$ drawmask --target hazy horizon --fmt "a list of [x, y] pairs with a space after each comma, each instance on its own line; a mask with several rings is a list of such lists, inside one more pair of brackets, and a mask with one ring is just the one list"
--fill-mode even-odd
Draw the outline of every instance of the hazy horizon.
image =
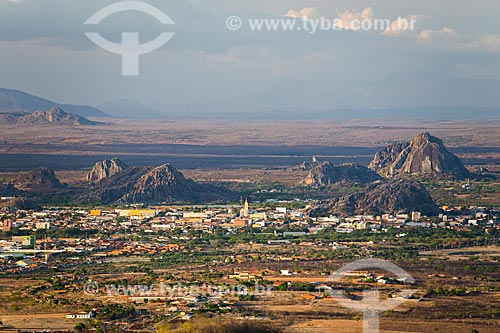
[[[251, 5], [224, 1], [145, 1], [167, 14], [176, 24], [165, 26], [145, 14], [132, 12], [114, 14], [98, 25], [90, 27], [83, 23], [95, 12], [117, 1], [1, 0], [0, 5], [0, 72], [0, 87], [19, 90], [61, 103], [81, 104], [95, 106], [123, 100], [136, 101], [157, 112], [173, 105], [190, 105], [203, 115], [212, 113], [214, 109], [258, 110], [262, 112], [276, 110], [308, 112], [357, 108], [380, 109], [402, 108], [407, 109], [430, 106], [443, 107], [500, 107], [500, 99], [496, 93], [500, 84], [500, 23], [495, 14], [495, 3], [480, 0], [472, 9], [462, 1], [403, 3], [393, 0], [376, 3], [369, 1], [317, 1], [312, 4], [301, 1], [254, 1]], [[122, 32], [139, 31], [141, 44], [150, 41], [163, 32], [172, 32], [176, 35], [167, 43], [153, 52], [140, 56], [140, 75], [135, 77], [121, 76], [121, 56], [100, 49], [83, 34], [88, 31], [97, 32], [111, 41], [118, 42]], [[333, 31], [253, 31], [245, 24], [248, 19], [276, 19], [293, 17], [297, 20], [326, 18], [347, 24], [353, 17], [368, 20], [387, 19], [394, 24], [385, 31], [361, 31], [350, 29]], [[235, 32], [227, 28], [227, 17], [239, 16], [244, 26]], [[415, 20], [415, 30], [398, 30], [393, 26], [398, 20]]]

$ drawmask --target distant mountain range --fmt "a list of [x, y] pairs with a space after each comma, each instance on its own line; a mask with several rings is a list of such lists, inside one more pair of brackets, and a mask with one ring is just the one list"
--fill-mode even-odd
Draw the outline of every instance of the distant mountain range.
[[500, 115], [500, 80], [458, 78], [440, 75], [402, 76], [373, 80], [281, 80], [260, 91], [214, 103], [170, 104], [161, 108], [163, 114], [191, 117], [204, 117], [236, 119], [277, 119], [281, 120], [326, 119], [342, 120], [347, 119], [391, 118], [462, 119], [498, 119]]
[[161, 118], [167, 116], [164, 114], [162, 115], [160, 111], [157, 110], [153, 107], [148, 106], [136, 101], [123, 99], [125, 100], [121, 100], [112, 102], [106, 102], [99, 105], [98, 106], [99, 109], [112, 116], [117, 118], [140, 119], [156, 119]]
[[263, 92], [238, 99], [244, 103], [256, 106], [262, 110], [315, 111], [359, 109], [388, 110], [399, 109], [443, 108], [441, 109], [470, 107], [479, 108], [500, 108], [500, 80], [495, 80], [462, 78], [439, 75], [432, 75], [410, 76], [401, 75], [372, 81], [366, 80], [341, 80], [337, 81], [329, 80], [284, 80], [276, 83]]
[[109, 116], [132, 119], [186, 118], [215, 119], [294, 120], [329, 119], [337, 120], [356, 119], [372, 119], [389, 118], [394, 119], [415, 118], [438, 119], [500, 119], [500, 80], [463, 78], [440, 75], [424, 74], [419, 76], [403, 75], [376, 80], [281, 80], [259, 91], [210, 103], [146, 103], [125, 99], [100, 104], [97, 108], [78, 105], [63, 105], [16, 90], [0, 89], [0, 111], [16, 111], [31, 112], [56, 107], [86, 117], [104, 117]]
[[83, 117], [109, 117], [109, 115], [98, 109], [93, 107], [81, 105], [62, 104], [55, 102], [20, 91], [8, 89], [0, 88], [0, 113], [24, 112], [29, 113], [39, 110], [46, 110], [54, 108], [58, 108], [66, 111], [67, 112], [73, 113]]

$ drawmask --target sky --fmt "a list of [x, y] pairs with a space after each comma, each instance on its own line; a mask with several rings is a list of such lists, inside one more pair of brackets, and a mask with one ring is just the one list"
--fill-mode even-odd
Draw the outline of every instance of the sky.
[[[0, 87], [21, 90], [63, 103], [98, 105], [103, 102], [129, 99], [152, 105], [211, 103], [266, 95], [288, 82], [316, 82], [333, 81], [354, 88], [353, 82], [384, 82], [389, 78], [415, 78], [416, 82], [424, 76], [439, 76], [443, 86], [456, 80], [500, 80], [500, 13], [497, 1], [478, 0], [472, 5], [467, 0], [420, 0], [416, 1], [384, 0], [373, 1], [351, 0], [330, 1], [266, 0], [237, 1], [231, 0], [159, 0], [143, 1], [156, 7], [169, 16], [176, 24], [163, 25], [148, 14], [137, 12], [114, 13], [95, 26], [84, 25], [85, 21], [102, 8], [119, 1], [98, 0], [0, 0]], [[110, 41], [120, 42], [122, 32], [139, 32], [141, 43], [150, 42], [163, 32], [174, 32], [174, 37], [160, 48], [139, 58], [140, 75], [131, 77], [121, 76], [121, 56], [101, 49], [85, 36], [85, 32], [97, 32]], [[252, 31], [247, 20], [260, 19], [321, 20], [337, 21], [343, 30], [307, 31]], [[354, 29], [349, 23], [354, 19], [369, 20], [386, 19], [392, 24], [384, 31]], [[227, 28], [227, 19], [232, 16], [241, 17], [242, 27], [236, 31]], [[400, 29], [396, 23], [413, 19], [415, 23], [414, 30]], [[275, 106], [286, 105], [289, 95], [280, 94]], [[313, 93], [309, 91], [308, 103], [315, 109]], [[342, 95], [356, 97], [355, 88]], [[386, 89], [398, 89], [391, 85]]]

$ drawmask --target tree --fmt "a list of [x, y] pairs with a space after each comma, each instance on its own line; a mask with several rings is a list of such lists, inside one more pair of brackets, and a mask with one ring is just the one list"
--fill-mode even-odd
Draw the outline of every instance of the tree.
[[86, 327], [83, 323], [79, 323], [74, 326], [74, 332], [78, 332], [79, 333], [83, 332], [86, 328]]
[[284, 282], [278, 286], [277, 290], [280, 291], [287, 291], [288, 289], [288, 283], [286, 282]]
[[472, 328], [471, 333], [479, 333], [479, 331], [475, 329], [473, 329]]

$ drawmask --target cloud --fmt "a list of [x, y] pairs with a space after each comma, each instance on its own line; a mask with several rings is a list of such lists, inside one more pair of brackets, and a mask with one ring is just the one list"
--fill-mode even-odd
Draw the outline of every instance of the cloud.
[[489, 52], [500, 52], [500, 36], [492, 35], [485, 35], [477, 37], [477, 38], [459, 45], [460, 48], [474, 50], [485, 50]]
[[420, 15], [411, 15], [404, 17], [400, 17], [393, 21], [390, 25], [390, 27], [385, 30], [381, 35], [395, 37], [405, 33], [412, 32], [416, 30], [416, 24], [418, 19], [426, 16]]
[[369, 22], [373, 22], [375, 18], [374, 10], [370, 7], [367, 7], [360, 12], [352, 11], [345, 11], [338, 14], [334, 21], [335, 26], [339, 28], [350, 30], [359, 30], [360, 26], [359, 22], [367, 21]]
[[425, 30], [421, 31], [418, 38], [425, 41], [430, 41], [438, 39], [447, 39], [454, 38], [458, 37], [458, 33], [453, 29], [445, 27], [444, 28], [438, 31], [432, 30]]
[[418, 40], [422, 43], [436, 47], [447, 48], [464, 51], [477, 51], [500, 52], [500, 36], [489, 34], [472, 36], [462, 34], [453, 29], [445, 27], [440, 30], [422, 30], [418, 36]]
[[[339, 29], [354, 30], [360, 30], [359, 23], [365, 21], [373, 22], [375, 17], [373, 9], [371, 7], [367, 7], [360, 12], [352, 11], [345, 11], [338, 14], [337, 17], [331, 20], [335, 27]], [[291, 9], [284, 15], [285, 17], [307, 19], [317, 19], [321, 16], [319, 10], [315, 7], [306, 7], [298, 11]]]
[[292, 10], [292, 9], [287, 12], [284, 16], [292, 18], [311, 19], [315, 19], [319, 17], [319, 10], [315, 7], [306, 7], [298, 11]]

